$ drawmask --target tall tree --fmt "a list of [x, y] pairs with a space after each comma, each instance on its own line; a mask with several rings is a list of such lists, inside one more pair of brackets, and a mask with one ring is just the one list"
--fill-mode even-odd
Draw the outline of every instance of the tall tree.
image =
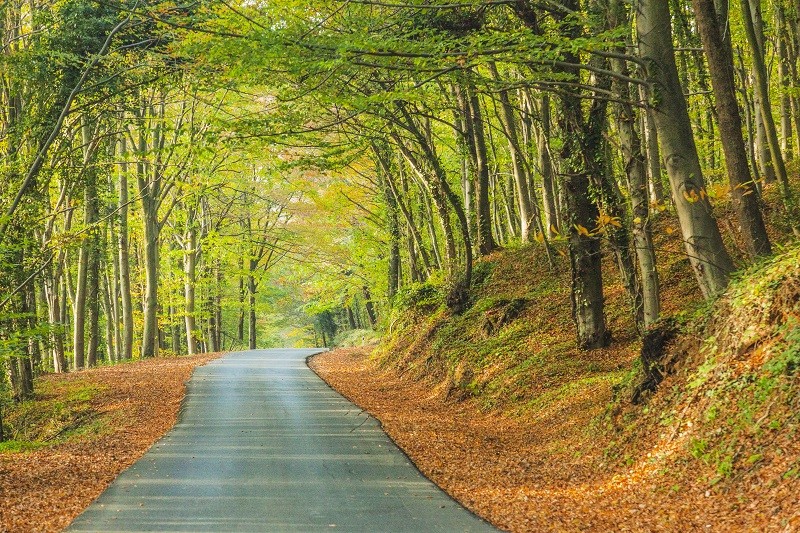
[[647, 80], [651, 88], [650, 101], [668, 175], [687, 254], [702, 292], [706, 298], [712, 298], [721, 293], [728, 283], [734, 265], [725, 247], [716, 221], [711, 210], [685, 99], [678, 75], [672, 38], [670, 11], [668, 3], [658, 0], [640, 0], [636, 14], [639, 53], [647, 66]]
[[[771, 247], [759, 204], [759, 192], [751, 176], [742, 131], [742, 123], [737, 100], [733, 66], [733, 56], [726, 5], [723, 10], [719, 19], [714, 0], [693, 0], [693, 6], [709, 65], [719, 125], [733, 203], [748, 251], [753, 255], [770, 255]], [[717, 5], [727, 4], [727, 0], [717, 0]]]

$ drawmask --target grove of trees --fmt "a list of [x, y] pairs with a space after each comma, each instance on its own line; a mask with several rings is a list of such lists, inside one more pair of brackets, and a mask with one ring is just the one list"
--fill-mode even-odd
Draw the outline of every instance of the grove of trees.
[[[173, 1], [149, 0], [0, 0], [0, 402], [30, 398], [36, 373], [63, 372], [140, 357], [265, 346], [292, 331], [296, 342], [329, 343], [340, 329], [377, 329], [400, 293], [432, 282], [447, 289], [447, 306], [457, 314], [467, 306], [477, 260], [507, 246], [535, 245], [554, 268], [569, 268], [576, 339], [583, 350], [612, 343], [604, 309], [602, 253], [612, 254], [630, 300], [630, 318], [643, 331], [659, 319], [661, 305], [653, 224], [665, 211], [674, 216], [699, 290], [709, 300], [723, 292], [734, 269], [773, 252], [762, 198], [772, 195], [779, 231], [792, 232], [800, 222], [791, 168], [800, 147], [800, 0], [469, 0]], [[723, 240], [718, 205], [730, 202], [735, 239]]]

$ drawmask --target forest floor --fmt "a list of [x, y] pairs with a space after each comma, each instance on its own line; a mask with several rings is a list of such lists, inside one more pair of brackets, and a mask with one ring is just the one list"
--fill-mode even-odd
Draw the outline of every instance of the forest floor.
[[[543, 417], [532, 423], [530, 418], [517, 418], [482, 409], [478, 401], [445, 400], [427, 382], [379, 365], [367, 348], [350, 348], [319, 354], [310, 365], [332, 387], [380, 420], [384, 429], [425, 475], [472, 511], [505, 530], [522, 532], [535, 531], [799, 531], [798, 499], [796, 483], [768, 484], [776, 472], [762, 473], [764, 487], [752, 482], [715, 487], [701, 481], [695, 463], [671, 464], [667, 473], [645, 463], [621, 467], [596, 468], [610, 442], [596, 439], [596, 432], [585, 430], [610, 398], [610, 391], [599, 392], [594, 398], [585, 398], [555, 418]], [[753, 498], [757, 492], [769, 493], [763, 498]]]
[[0, 532], [54, 532], [62, 530], [98, 496], [118, 474], [132, 464], [175, 424], [185, 392], [185, 384], [194, 369], [222, 355], [216, 353], [185, 357], [159, 358], [59, 375], [45, 375], [36, 381], [37, 397], [11, 413], [15, 419], [5, 421], [18, 427], [25, 438], [3, 443], [0, 453]]
[[[441, 288], [423, 284], [401, 293], [384, 339], [377, 347], [344, 349], [317, 355], [311, 367], [335, 389], [378, 419], [388, 433], [426, 475], [464, 505], [502, 529], [513, 531], [765, 531], [800, 532], [800, 282], [800, 242], [787, 240], [776, 257], [738, 273], [728, 292], [716, 302], [702, 303], [683, 252], [674, 217], [662, 216], [657, 226], [663, 312], [678, 324], [679, 336], [660, 346], [665, 377], [655, 394], [647, 393], [638, 405], [632, 405], [632, 392], [642, 379], [642, 340], [631, 324], [628, 301], [609, 250], [604, 251], [606, 311], [614, 342], [607, 348], [582, 353], [575, 345], [569, 293], [569, 268], [549, 268], [543, 253], [535, 246], [507, 249], [475, 263], [477, 283], [470, 307], [459, 315], [445, 308]], [[725, 227], [732, 248], [738, 249], [733, 228]]]

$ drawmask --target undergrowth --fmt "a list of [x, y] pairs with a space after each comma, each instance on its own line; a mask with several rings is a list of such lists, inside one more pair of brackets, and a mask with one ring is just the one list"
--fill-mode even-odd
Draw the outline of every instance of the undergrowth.
[[713, 304], [702, 307], [682, 324], [684, 335], [670, 347], [668, 357], [676, 359], [675, 368], [644, 407], [636, 408], [627, 403], [631, 388], [641, 376], [640, 368], [630, 371], [624, 383], [618, 385], [616, 402], [610, 411], [617, 437], [608, 448], [607, 455], [624, 460], [617, 450], [628, 450], [647, 442], [655, 450], [676, 446], [683, 451], [675, 456], [681, 458], [697, 482], [713, 487], [760, 475], [760, 469], [777, 469], [778, 478], [797, 476], [797, 460], [788, 458], [800, 419], [800, 401], [798, 377], [800, 361], [800, 247], [796, 245], [738, 275], [725, 295]]
[[[694, 484], [715, 489], [755, 476], [771, 476], [770, 484], [800, 477], [800, 460], [793, 440], [800, 421], [798, 382], [800, 361], [800, 246], [792, 245], [770, 259], [737, 274], [724, 298], [704, 303], [693, 284], [689, 263], [678, 253], [661, 255], [659, 269], [663, 274], [662, 301], [677, 336], [667, 338], [668, 366], [661, 369], [665, 377], [654, 393], [645, 394], [640, 405], [631, 405], [632, 391], [641, 383], [646, 369], [639, 359], [641, 341], [631, 324], [629, 305], [608, 252], [604, 265], [606, 285], [606, 312], [615, 341], [610, 348], [583, 353], [576, 349], [570, 312], [568, 271], [551, 271], [534, 245], [497, 253], [479, 261], [468, 307], [458, 314], [446, 307], [446, 287], [439, 281], [415, 285], [398, 295], [387, 336], [372, 355], [382, 363], [416, 379], [426, 380], [443, 401], [472, 401], [485, 410], [494, 410], [551, 432], [553, 457], [583, 457], [594, 469], [622, 472], [648, 471], [657, 477], [669, 474], [674, 481], [666, 490], [677, 493]], [[679, 249], [679, 241], [662, 243]]]
[[17, 404], [5, 413], [4, 428], [9, 440], [0, 443], [0, 452], [15, 452], [28, 451], [59, 442], [77, 435], [100, 432], [104, 429], [102, 421], [92, 404], [92, 400], [104, 390], [99, 385], [82, 380], [58, 381], [43, 380], [37, 383], [37, 393], [35, 398]]

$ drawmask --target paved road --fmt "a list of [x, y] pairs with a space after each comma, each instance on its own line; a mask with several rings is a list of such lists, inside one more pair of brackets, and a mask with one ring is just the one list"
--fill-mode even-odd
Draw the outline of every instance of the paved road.
[[319, 350], [262, 350], [233, 353], [196, 370], [188, 386], [186, 400], [178, 424], [134, 465], [126, 471], [69, 527], [68, 531], [338, 531], [493, 531], [491, 527], [457, 504], [423, 476], [383, 432], [376, 421], [331, 389], [306, 366], [305, 359]]

